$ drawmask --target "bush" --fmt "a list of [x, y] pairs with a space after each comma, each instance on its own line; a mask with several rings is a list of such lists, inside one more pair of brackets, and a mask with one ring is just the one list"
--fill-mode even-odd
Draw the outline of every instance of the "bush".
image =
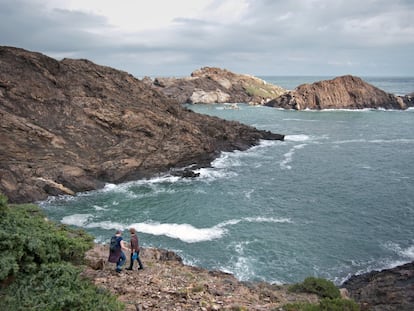
[[72, 265], [67, 263], [53, 263], [41, 265], [38, 271], [34, 274], [23, 274], [16, 279], [2, 294], [4, 295], [2, 311], [28, 310], [100, 310], [104, 311], [121, 310], [123, 305], [115, 299], [117, 298], [109, 293], [94, 286], [88, 281], [80, 277], [79, 270]]
[[337, 298], [333, 299], [327, 298], [323, 298], [319, 304], [304, 303], [300, 303], [290, 304], [283, 306], [282, 310], [285, 311], [360, 311], [359, 305], [352, 300], [350, 300]]
[[47, 221], [39, 207], [30, 204], [20, 205], [7, 205], [7, 198], [0, 196], [0, 304], [4, 310], [123, 310], [123, 305], [107, 292], [96, 287], [91, 282], [80, 277], [80, 269], [74, 266], [82, 263], [85, 251], [93, 247], [93, 237], [82, 230], [77, 230]]
[[331, 299], [325, 298], [327, 299], [322, 299], [320, 303], [320, 310], [325, 311], [359, 311], [360, 309], [358, 305], [355, 301], [348, 299], [340, 299], [342, 298]]
[[[0, 267], [0, 281], [4, 280], [7, 276], [16, 274], [19, 271], [29, 273], [34, 272], [40, 264], [48, 263], [66, 261], [78, 264], [82, 262], [85, 251], [92, 247], [93, 238], [85, 233], [83, 230], [75, 230], [46, 221], [44, 216], [39, 207], [29, 204], [24, 205], [12, 205], [0, 220], [0, 253], [4, 263]], [[3, 260], [5, 256], [8, 260]]]
[[332, 299], [340, 297], [340, 291], [332, 282], [325, 279], [312, 277], [308, 277], [303, 281], [305, 282], [292, 285], [289, 290], [293, 292], [302, 292], [313, 293], [317, 295], [322, 298], [330, 298]]

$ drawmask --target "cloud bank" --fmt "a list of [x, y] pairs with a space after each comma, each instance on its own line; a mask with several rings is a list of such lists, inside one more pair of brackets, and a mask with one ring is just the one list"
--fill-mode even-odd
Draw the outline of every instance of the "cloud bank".
[[274, 0], [217, 0], [169, 1], [154, 0], [149, 4], [140, 0], [107, 1], [77, 0], [44, 1], [36, 0], [0, 0], [0, 44], [14, 46], [41, 52], [56, 58], [87, 58], [99, 64], [110, 66], [127, 71], [137, 76], [173, 76], [188, 75], [194, 70], [203, 66], [216, 66], [237, 72], [258, 75], [387, 75], [412, 76], [414, 71], [414, 26], [411, 19], [414, 14], [414, 2], [398, 0], [393, 1], [377, 0], [362, 1], [299, 0], [284, 1]]

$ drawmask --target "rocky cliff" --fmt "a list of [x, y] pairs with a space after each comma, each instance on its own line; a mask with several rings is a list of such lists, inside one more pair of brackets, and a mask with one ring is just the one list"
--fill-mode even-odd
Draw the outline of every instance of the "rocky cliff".
[[414, 310], [414, 262], [393, 268], [380, 271], [373, 271], [365, 274], [352, 276], [349, 280], [345, 282], [342, 286], [347, 289], [351, 297], [361, 305], [361, 310], [382, 311], [409, 311]]
[[223, 150], [245, 149], [257, 143], [261, 139], [283, 139], [283, 135], [263, 131], [235, 122], [226, 121], [213, 117], [200, 115], [183, 108], [177, 103], [127, 73], [95, 64], [87, 60], [66, 59], [58, 61], [41, 54], [10, 47], [0, 47], [0, 191], [7, 195], [10, 202], [25, 202], [45, 199], [48, 195], [69, 194], [102, 187], [105, 182], [117, 183], [150, 176], [156, 173], [167, 171], [171, 168], [192, 165], [205, 166]]
[[304, 84], [299, 86], [294, 90], [286, 93], [266, 103], [266, 106], [298, 110], [311, 109], [315, 110], [324, 109], [356, 109], [373, 108], [396, 109], [406, 109], [407, 105], [402, 98], [385, 92], [355, 76], [347, 75], [328, 80], [321, 81], [311, 84]]
[[284, 88], [267, 83], [259, 78], [248, 75], [236, 74], [224, 69], [208, 67], [205, 67], [193, 72], [190, 77], [180, 78], [157, 78], [153, 81], [148, 78], [144, 79], [145, 82], [163, 93], [170, 98], [174, 99], [181, 103], [202, 103], [206, 104], [217, 103], [241, 103], [262, 104], [286, 92]]

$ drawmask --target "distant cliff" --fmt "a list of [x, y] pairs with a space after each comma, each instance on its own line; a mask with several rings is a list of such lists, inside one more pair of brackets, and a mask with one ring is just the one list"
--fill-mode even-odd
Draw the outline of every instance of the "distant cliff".
[[174, 168], [191, 165], [206, 166], [223, 150], [245, 149], [258, 143], [260, 139], [283, 139], [283, 135], [263, 131], [238, 123], [198, 114], [185, 109], [180, 105], [128, 73], [95, 64], [87, 60], [66, 59], [58, 61], [41, 54], [10, 47], [0, 47], [0, 142], [0, 191], [7, 195], [10, 202], [26, 202], [44, 199], [49, 195], [68, 194], [99, 188], [106, 182], [116, 183], [145, 177]]
[[348, 75], [346, 76], [338, 77], [331, 80], [325, 80], [310, 84], [303, 84], [299, 86], [294, 90], [286, 93], [266, 103], [266, 106], [298, 110], [311, 109], [315, 110], [324, 109], [356, 109], [373, 108], [396, 109], [407, 109], [408, 97], [407, 104], [403, 98], [385, 92], [355, 76]]
[[267, 83], [265, 81], [253, 76], [241, 74], [236, 74], [227, 70], [213, 67], [204, 67], [193, 72], [190, 77], [180, 78], [157, 78], [153, 80], [147, 78], [143, 80], [163, 93], [168, 97], [176, 100], [181, 103], [202, 103], [206, 104], [221, 103], [239, 103], [262, 104], [286, 92], [286, 90], [278, 86]]

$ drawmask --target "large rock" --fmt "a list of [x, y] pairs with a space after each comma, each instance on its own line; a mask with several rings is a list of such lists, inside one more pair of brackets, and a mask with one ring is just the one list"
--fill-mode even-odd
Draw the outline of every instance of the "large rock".
[[380, 271], [374, 271], [364, 274], [354, 276], [341, 285], [349, 291], [350, 296], [362, 306], [362, 310], [383, 311], [409, 311], [414, 310], [414, 261], [391, 269], [387, 269]]
[[338, 77], [331, 80], [326, 80], [310, 84], [304, 84], [299, 86], [294, 90], [286, 93], [266, 103], [266, 106], [298, 110], [311, 109], [315, 110], [324, 109], [355, 109], [374, 108], [397, 109], [405, 109], [407, 107], [402, 98], [385, 92], [368, 83], [357, 77], [349, 75]]
[[145, 77], [144, 82], [150, 84], [170, 98], [174, 99], [181, 103], [190, 103], [194, 104], [199, 103], [207, 104], [220, 103], [241, 103], [262, 104], [286, 92], [286, 90], [278, 86], [267, 83], [265, 81], [253, 76], [233, 73], [227, 70], [213, 67], [204, 67], [193, 72], [190, 77], [180, 78], [157, 78], [153, 81]]
[[128, 73], [95, 64], [87, 60], [66, 59], [59, 61], [40, 54], [10, 47], [0, 47], [0, 142], [0, 191], [9, 197], [9, 202], [27, 202], [45, 199], [48, 195], [69, 194], [99, 188], [106, 182], [116, 183], [150, 176], [173, 168], [191, 165], [206, 166], [222, 151], [242, 150], [258, 143], [260, 139], [283, 139], [283, 135], [263, 131], [238, 123], [198, 114], [186, 109]]

